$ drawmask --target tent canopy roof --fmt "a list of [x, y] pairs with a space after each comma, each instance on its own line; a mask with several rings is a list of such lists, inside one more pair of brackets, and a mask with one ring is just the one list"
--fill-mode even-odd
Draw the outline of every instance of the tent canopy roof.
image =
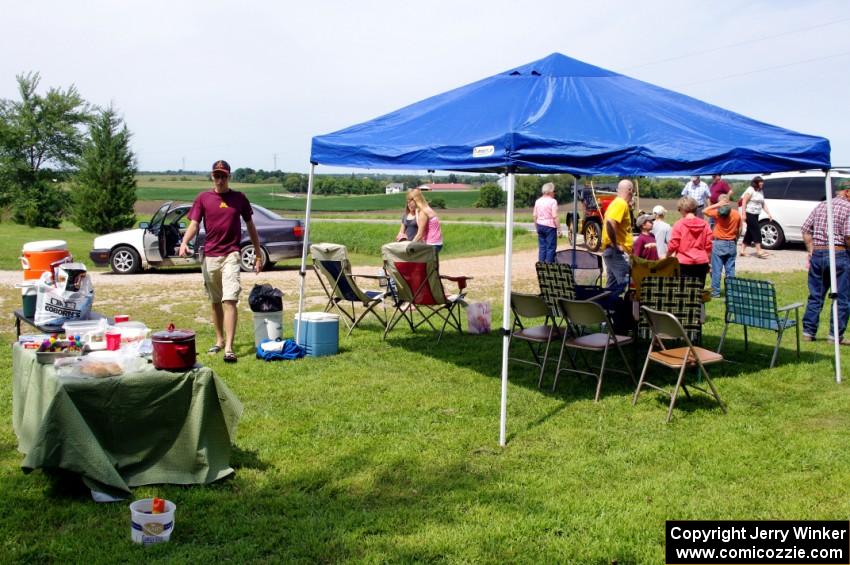
[[757, 121], [666, 89], [555, 53], [544, 58], [424, 100], [385, 115], [312, 140], [311, 162], [322, 164], [368, 168], [555, 173], [562, 172], [580, 175], [668, 175], [727, 173], [754, 173], [830, 167], [830, 144], [825, 138], [802, 134]]

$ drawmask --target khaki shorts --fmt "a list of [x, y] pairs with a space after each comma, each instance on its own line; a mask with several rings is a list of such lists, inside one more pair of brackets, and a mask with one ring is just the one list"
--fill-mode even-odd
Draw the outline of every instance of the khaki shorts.
[[215, 304], [225, 301], [237, 301], [241, 292], [239, 252], [232, 252], [226, 256], [214, 257], [205, 257], [202, 266], [202, 270], [205, 288], [211, 303]]

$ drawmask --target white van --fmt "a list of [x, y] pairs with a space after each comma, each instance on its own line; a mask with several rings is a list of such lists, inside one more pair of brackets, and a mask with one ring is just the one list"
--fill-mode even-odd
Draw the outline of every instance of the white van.
[[[825, 172], [817, 170], [762, 174], [764, 184], [763, 189], [767, 205], [773, 217], [773, 222], [769, 221], [767, 215], [763, 211], [760, 217], [760, 224], [763, 248], [772, 250], [781, 248], [786, 241], [803, 242], [801, 226], [817, 204], [825, 199]], [[836, 170], [831, 173], [832, 186], [835, 191], [842, 183], [850, 181], [850, 170]]]

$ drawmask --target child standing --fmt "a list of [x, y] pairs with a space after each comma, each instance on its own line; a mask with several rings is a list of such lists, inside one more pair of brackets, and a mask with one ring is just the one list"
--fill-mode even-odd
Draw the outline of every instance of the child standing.
[[655, 219], [654, 215], [648, 214], [643, 214], [637, 218], [637, 225], [641, 231], [640, 235], [635, 240], [633, 246], [633, 255], [643, 259], [655, 261], [659, 259], [655, 235], [652, 233], [653, 225]]

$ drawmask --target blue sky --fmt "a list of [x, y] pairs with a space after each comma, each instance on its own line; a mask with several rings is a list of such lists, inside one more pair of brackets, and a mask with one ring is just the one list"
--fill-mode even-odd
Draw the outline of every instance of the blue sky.
[[804, 1], [549, 1], [425, 2], [357, 1], [275, 2], [183, 1], [111, 2], [103, 0], [64, 2], [49, 0], [32, 5], [16, 1], [4, 7], [4, 31], [0, 38], [0, 98], [17, 98], [15, 74], [39, 70], [43, 87], [75, 85], [86, 99], [98, 105], [115, 104], [134, 134], [133, 147], [142, 170], [188, 169], [205, 171], [215, 159], [226, 158], [236, 167], [307, 171], [311, 137], [361, 122], [421, 99], [557, 52], [689, 95], [762, 121], [831, 139], [835, 165], [850, 165], [850, 72], [850, 3], [842, 0]]

